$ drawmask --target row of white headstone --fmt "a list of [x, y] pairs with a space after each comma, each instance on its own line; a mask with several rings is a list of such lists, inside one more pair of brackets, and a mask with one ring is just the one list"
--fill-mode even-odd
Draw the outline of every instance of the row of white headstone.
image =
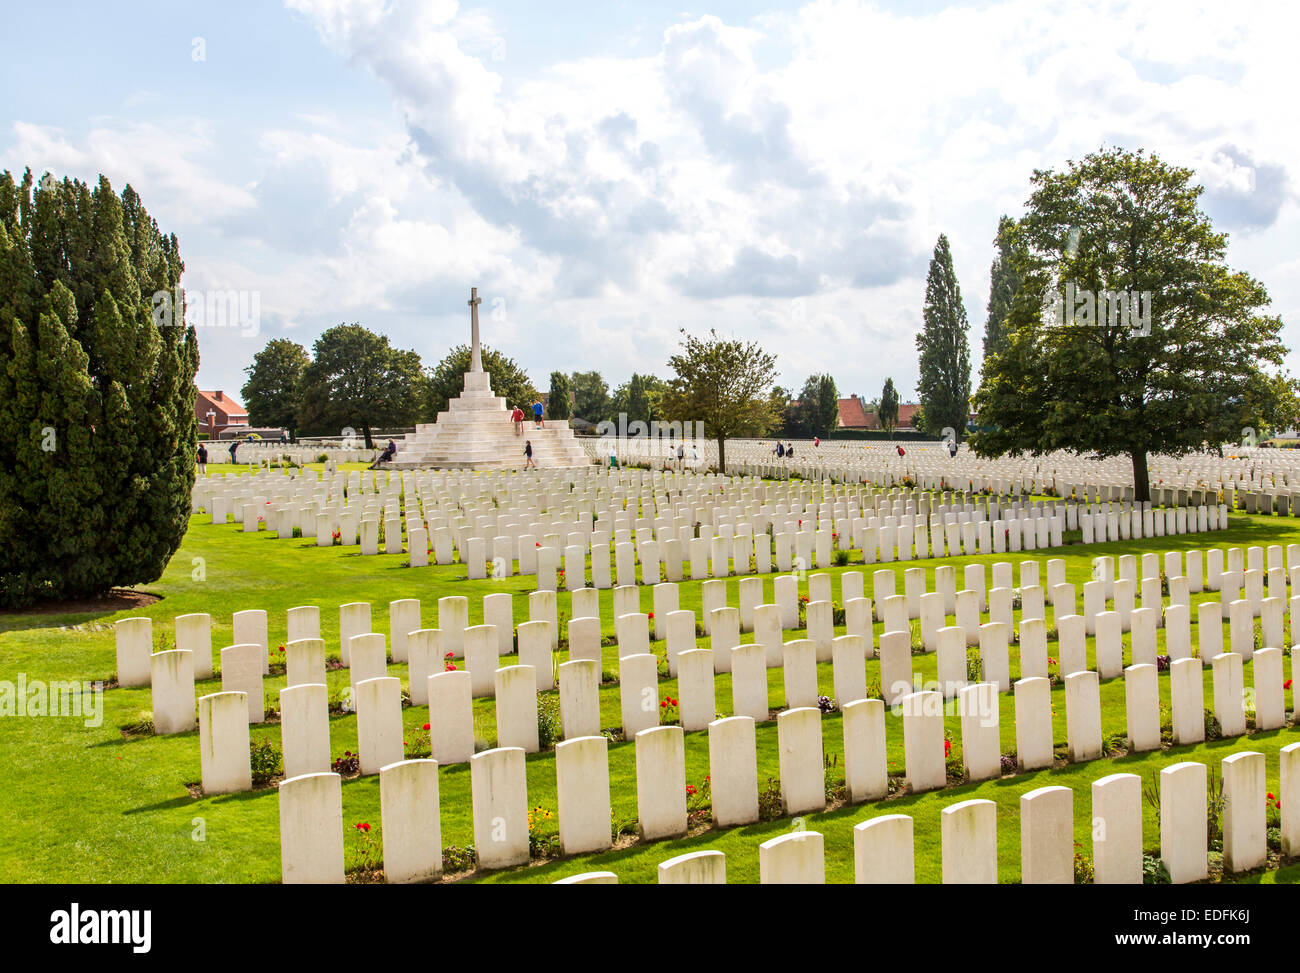
[[[963, 763], [972, 781], [1002, 774], [998, 693], [1014, 692], [1017, 769], [1028, 771], [1052, 766], [1055, 757], [1050, 679], [1026, 674], [1011, 684], [1005, 638], [999, 639], [1000, 653], [980, 647], [984, 681], [968, 682], [960, 630], [952, 643], [961, 646], [961, 668], [950, 673], [940, 656], [938, 689], [912, 682], [909, 647], [903, 646], [905, 662], [893, 662], [887, 635], [881, 673], [888, 700], [868, 697], [863, 640], [856, 635], [834, 638], [832, 661], [835, 702], [842, 714], [846, 758], [864, 777], [849, 780], [850, 793], [883, 797], [886, 785], [885, 704], [902, 716], [906, 775], [913, 792], [946, 785], [945, 712], [960, 716]], [[1211, 659], [1213, 711], [1225, 738], [1247, 733], [1247, 699], [1253, 709], [1256, 733], [1281, 728], [1286, 724], [1284, 651], [1265, 647], [1254, 654], [1253, 684], [1247, 697], [1241, 654], [1229, 651]], [[258, 677], [256, 696], [236, 684], [199, 700], [199, 731], [205, 793], [249, 789], [248, 724], [261, 714]], [[362, 775], [403, 757], [401, 680], [386, 675], [380, 658], [374, 672], [354, 672], [352, 688]], [[308, 675], [320, 681], [291, 684], [280, 693], [281, 730], [286, 774], [321, 772], [330, 767], [329, 698], [322, 667]], [[444, 765], [469, 760], [475, 749], [475, 671], [451, 670], [426, 676], [423, 697], [427, 706], [432, 756]], [[523, 664], [491, 669], [499, 746], [539, 752], [538, 693], [554, 688], [552, 669]], [[1081, 763], [1101, 757], [1104, 749], [1099, 673], [1085, 669], [1064, 675], [1068, 760]], [[585, 658], [557, 667], [563, 740], [601, 735], [600, 664]], [[1156, 664], [1138, 663], [1123, 669], [1128, 750], [1141, 753], [1161, 746], [1160, 686]], [[628, 740], [660, 725], [662, 705], [653, 654], [624, 656], [619, 687], [623, 736]], [[678, 659], [677, 716], [685, 731], [711, 730], [718, 714], [712, 650], [685, 651]], [[1188, 745], [1205, 740], [1205, 703], [1201, 661], [1186, 657], [1170, 663], [1170, 700], [1173, 744]], [[763, 646], [749, 644], [730, 650], [732, 713], [753, 723], [770, 719], [767, 667]], [[815, 647], [809, 639], [783, 644], [783, 712], [820, 713]], [[383, 635], [356, 637], [376, 640], [381, 653]]]
[[[1268, 547], [1266, 573], [1264, 548], [1248, 547], [1245, 562], [1240, 547], [1225, 551], [1217, 549], [1187, 552], [1185, 573], [1182, 552], [1141, 555], [1143, 607], [1159, 608], [1162, 562], [1173, 604], [1189, 604], [1188, 595], [1207, 589], [1221, 591], [1225, 618], [1230, 594], [1245, 592], [1255, 618], [1264, 614], [1263, 590], [1283, 591], [1300, 563], [1300, 545], [1287, 545], [1284, 571], [1282, 546]], [[1113, 556], [1097, 558], [1093, 566], [1098, 581], [1084, 584], [1084, 617], [1089, 620], [1088, 633], [1093, 634], [1092, 618], [1103, 610], [1104, 602], [1115, 601], [1127, 631], [1132, 599], [1122, 584], [1117, 598], [1116, 581], [1137, 583], [1137, 556], [1125, 555], [1118, 558], [1118, 577]], [[152, 651], [152, 626], [146, 617], [118, 622], [118, 679], [123, 686], [147, 684], [148, 656]], [[176, 617], [176, 646], [196, 652], [196, 676], [201, 679], [211, 676], [211, 620], [205, 613]], [[420, 606], [417, 599], [402, 599], [389, 603], [394, 660], [405, 661], [404, 632], [419, 628]], [[468, 626], [468, 599], [462, 595], [439, 599], [439, 627], [445, 631], [453, 655], [460, 656], [460, 631]], [[233, 613], [233, 642], [268, 645], [266, 613], [258, 609]], [[781, 610], [782, 629], [792, 629], [797, 618], [799, 574], [773, 577], [773, 601]], [[340, 651], [346, 664], [348, 636], [370, 632], [370, 608], [366, 603], [351, 603], [340, 607]], [[501, 629], [503, 654], [508, 653], [506, 633], [513, 630], [512, 596], [506, 592], [484, 595], [483, 618]], [[1053, 595], [1054, 615], [1074, 614], [1073, 584], [1064, 587], [1065, 561], [1048, 560], [1046, 589]], [[745, 578], [739, 582], [740, 630], [754, 631], [753, 609], [765, 603], [763, 578]], [[303, 605], [287, 610], [288, 640], [320, 637], [319, 607]], [[939, 566], [934, 569], [934, 590], [944, 596], [943, 615], [971, 619], [958, 608], [955, 567]], [[921, 598], [928, 592], [924, 568], [909, 568], [903, 575], [908, 619], [921, 618]], [[655, 584], [656, 639], [666, 637], [667, 615], [678, 607], [676, 582]], [[1039, 562], [1021, 561], [1019, 594], [1029, 599], [1026, 617], [1041, 617], [1038, 592]], [[721, 578], [702, 582], [702, 625], [708, 635], [714, 609], [726, 607], [727, 585]], [[536, 591], [529, 596], [530, 620], [558, 620], [554, 593]], [[600, 617], [599, 599], [593, 589], [572, 590], [572, 617]], [[978, 595], [980, 613], [988, 610], [982, 563], [964, 566], [964, 589]], [[882, 569], [872, 575], [878, 617], [883, 619], [883, 601], [895, 593], [893, 570]], [[636, 611], [641, 601], [633, 585], [614, 588], [614, 618]], [[843, 603], [863, 597], [863, 573], [849, 570], [840, 576]], [[831, 576], [816, 574], [808, 578], [809, 601], [831, 601]], [[992, 588], [1012, 590], [1013, 567], [1008, 561], [992, 564]], [[1010, 622], [1009, 614], [999, 607], [992, 620]], [[1072, 610], [1060, 611], [1061, 600]]]
[[[385, 880], [394, 883], [437, 881], [443, 870], [437, 760], [398, 760], [379, 769]], [[282, 877], [285, 883], [342, 883], [345, 879], [341, 778], [335, 773], [311, 773], [285, 779], [279, 786]], [[478, 869], [503, 869], [525, 864], [531, 858], [524, 750], [506, 747], [485, 751], [471, 760], [473, 826]], [[564, 856], [597, 853], [612, 847], [607, 742], [603, 737], [583, 737], [560, 744], [556, 758], [559, 839]], [[1174, 885], [1208, 877], [1207, 765], [1188, 760], [1160, 771], [1160, 855]], [[1143, 883], [1142, 785], [1138, 775], [1117, 773], [1091, 784], [1094, 881], [1099, 884]], [[662, 727], [641, 732], [636, 739], [638, 818], [643, 841], [680, 837], [689, 821], [681, 728]], [[1021, 795], [1021, 881], [1029, 885], [1074, 883], [1074, 793], [1069, 787], [1045, 786]], [[1261, 752], [1243, 751], [1223, 759], [1223, 861], [1227, 872], [1249, 871], [1267, 863], [1266, 757]], [[736, 827], [759, 819], [751, 721], [733, 717], [710, 725], [712, 818], [717, 827]], [[941, 812], [942, 881], [946, 884], [996, 884], [998, 876], [997, 804], [989, 799], [971, 799], [947, 806]], [[855, 880], [859, 883], [910, 883], [914, 881], [913, 825], [907, 815], [881, 815], [854, 826]], [[760, 882], [767, 884], [822, 884], [825, 880], [823, 839], [819, 832], [797, 830], [760, 844]], [[787, 750], [821, 749], [816, 711], [793, 710], [782, 717], [782, 797], [789, 815], [825, 807], [824, 780], [820, 762], [787, 784]], [[1279, 752], [1282, 854], [1300, 852], [1300, 744], [1289, 744]], [[726, 881], [721, 853], [704, 851], [673, 859], [659, 867], [660, 882], [719, 883]], [[572, 876], [563, 883], [615, 883], [609, 872]]]
[[[1062, 545], [1062, 530], [1081, 529], [1085, 543], [1216, 529], [1226, 525], [1227, 506], [1155, 509], [1150, 505], [1088, 506], [1054, 502], [1001, 506], [995, 498], [953, 507], [939, 498], [861, 495], [833, 504], [787, 503], [756, 499], [779, 493], [765, 484], [740, 481], [740, 509], [723, 494], [699, 493], [692, 503], [669, 503], [668, 495], [640, 496], [639, 507], [656, 506], [656, 518], [636, 517], [619, 506], [636, 498], [580, 501], [576, 513], [564, 493], [551, 501], [565, 504], [562, 516], [539, 521], [536, 503], [513, 505], [508, 488], [504, 507], [493, 492], [481, 506], [469, 496], [422, 510], [418, 485], [394, 479], [393, 491], [343, 506], [328, 496], [301, 496], [278, 505], [257, 496], [252, 483], [206, 497], [216, 523], [225, 523], [228, 504], [247, 532], [259, 529], [259, 516], [266, 515], [278, 537], [315, 536], [320, 546], [360, 543], [363, 555], [380, 553], [379, 530], [383, 524], [385, 553], [401, 553], [403, 525], [413, 566], [454, 563], [458, 556], [473, 577], [539, 574], [539, 587], [555, 588], [553, 574], [563, 563], [568, 587], [582, 587], [585, 571], [579, 562], [590, 556], [593, 587], [635, 583], [638, 562], [645, 582], [680, 579], [688, 562], [692, 578], [751, 573], [768, 573], [775, 558], [777, 570], [829, 566], [835, 550], [861, 550], [864, 563], [1035, 549]], [[609, 566], [611, 541], [614, 548], [614, 576]], [[585, 474], [585, 481], [601, 481], [601, 474]]]
[[[894, 595], [894, 572], [875, 571], [873, 589], [884, 630], [875, 646], [872, 600], [863, 596], [863, 574], [846, 571], [841, 577], [847, 635], [861, 637], [866, 658], [881, 657], [886, 701], [911, 688], [911, 620], [919, 617], [922, 648], [938, 653], [941, 686], [949, 698], [964, 682], [966, 646], [979, 645], [990, 678], [1005, 690], [1009, 684], [1008, 644], [1013, 629], [1012, 564], [993, 564], [994, 585], [985, 601], [983, 564], [966, 566], [963, 591], [956, 591], [955, 568], [940, 565], [934, 573], [936, 591], [928, 592], [923, 568], [905, 571], [905, 595]], [[1087, 668], [1086, 636], [1096, 636], [1097, 671], [1106, 679], [1121, 674], [1124, 631], [1131, 631], [1134, 664], [1156, 663], [1156, 627], [1167, 627], [1167, 653], [1172, 660], [1192, 658], [1188, 578], [1169, 577], [1170, 605], [1162, 608], [1157, 556], [1143, 556], [1143, 607], [1133, 607], [1134, 557], [1121, 556], [1117, 579], [1112, 558], [1098, 559], [1099, 579], [1084, 584], [1084, 614], [1078, 615], [1073, 585], [1064, 583], [1064, 561], [1047, 562], [1062, 677]], [[529, 595], [530, 620], [514, 628], [512, 595], [498, 592], [483, 597], [484, 626], [468, 626], [468, 598], [454, 595], [438, 600], [439, 629], [423, 629], [418, 599], [394, 600], [389, 607], [393, 662], [409, 664], [412, 701], [423, 704], [424, 677], [441, 669], [443, 657], [467, 658], [477, 696], [493, 695], [497, 657], [518, 650], [520, 662], [535, 667], [540, 690], [554, 686], [553, 651], [559, 647], [556, 596], [550, 591]], [[120, 685], [154, 685], [157, 733], [192, 730], [192, 682], [212, 677], [211, 616], [199, 612], [174, 619], [177, 651], [188, 651], [193, 673], [188, 678], [181, 657], [153, 652], [152, 621], [144, 617], [125, 619], [115, 625]], [[1253, 617], [1261, 617], [1264, 646], [1282, 646], [1284, 610], [1300, 610], [1299, 598], [1263, 597], [1263, 568], [1219, 570], [1224, 552], [1209, 551], [1211, 584], [1220, 588], [1221, 601], [1199, 604], [1199, 656], [1206, 665], [1223, 651], [1221, 620], [1227, 616], [1231, 651], [1249, 662], [1254, 652]], [[738, 647], [741, 631], [752, 631], [768, 667], [783, 665], [784, 635], [799, 626], [798, 577], [785, 574], [774, 579], [775, 604], [763, 604], [763, 579], [741, 579], [739, 610], [726, 606], [726, 583], [717, 579], [703, 584], [702, 626], [715, 648]], [[619, 659], [649, 654], [652, 617], [654, 638], [665, 639], [669, 674], [676, 677], [680, 655], [697, 649], [695, 612], [678, 610], [678, 586], [665, 582], [654, 587], [654, 612], [641, 613], [639, 592], [630, 586], [614, 589], [614, 607]], [[262, 676], [269, 671], [266, 611], [237, 611], [231, 620], [235, 644], [222, 649], [222, 689], [247, 692], [252, 722], [263, 719]], [[349, 603], [339, 607], [340, 655], [355, 681], [387, 673], [385, 636], [373, 632], [369, 603]], [[1037, 561], [1021, 562], [1020, 664], [1022, 676], [1048, 676], [1048, 632]], [[301, 606], [287, 610], [288, 643], [284, 646], [289, 685], [323, 680], [325, 651], [317, 606]], [[831, 661], [834, 641], [832, 577], [818, 573], [809, 577], [805, 629], [817, 662]], [[594, 588], [572, 592], [573, 619], [568, 623], [569, 659], [601, 661], [600, 604]], [[1285, 590], [1280, 547], [1269, 548], [1269, 590]], [[711, 653], [715, 672], [732, 671], [730, 650]], [[1201, 551], [1186, 556], [1193, 583], [1199, 586]], [[1181, 554], [1172, 551], [1163, 559], [1166, 570], [1181, 570]], [[1248, 563], [1263, 563], [1264, 550], [1251, 547]], [[1241, 549], [1228, 550], [1228, 565], [1242, 564]], [[1247, 598], [1229, 599], [1244, 581]], [[1107, 610], [1106, 586], [1112, 587], [1114, 610]], [[362, 661], [353, 665], [354, 643]]]

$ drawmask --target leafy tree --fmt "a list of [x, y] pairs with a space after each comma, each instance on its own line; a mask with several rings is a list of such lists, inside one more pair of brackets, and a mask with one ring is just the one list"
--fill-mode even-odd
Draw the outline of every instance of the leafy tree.
[[782, 410], [784, 430], [793, 438], [826, 437], [838, 424], [838, 392], [833, 378], [828, 374], [814, 374], [806, 380], [798, 400], [786, 403]]
[[[421, 411], [422, 421], [434, 422], [439, 413], [447, 410], [450, 399], [460, 395], [464, 387], [464, 374], [470, 370], [471, 346], [462, 344], [452, 348], [444, 359], [428, 372], [424, 400]], [[489, 373], [492, 388], [497, 396], [505, 398], [508, 409], [518, 406], [531, 416], [531, 405], [540, 399], [540, 393], [516, 361], [484, 345], [480, 347], [483, 370]]]
[[725, 442], [728, 437], [765, 435], [779, 421], [779, 413], [773, 409], [771, 396], [775, 380], [776, 357], [763, 351], [757, 343], [720, 338], [713, 329], [706, 340], [689, 335], [682, 329], [682, 350], [668, 359], [676, 375], [669, 380], [663, 402], [664, 411], [671, 421], [702, 422], [707, 433], [716, 437], [719, 454], [719, 471], [725, 471]]
[[598, 423], [609, 418], [610, 407], [609, 390], [606, 382], [597, 371], [571, 373], [569, 377], [570, 385], [574, 395], [574, 415], [594, 423]]
[[626, 413], [628, 423], [639, 421], [647, 424], [664, 418], [662, 402], [668, 386], [656, 376], [634, 373], [628, 381], [616, 389], [612, 398], [611, 411], [616, 418], [619, 413]]
[[570, 386], [568, 377], [564, 372], [552, 371], [550, 378], [550, 390], [547, 398], [546, 409], [546, 416], [550, 419], [563, 420], [571, 418], [572, 414], [570, 399]]
[[894, 431], [897, 427], [899, 418], [899, 396], [891, 377], [885, 381], [880, 398], [877, 415], [882, 428], [892, 437]]
[[195, 329], [186, 325], [180, 279], [183, 268], [175, 235], [163, 235], [131, 186], [117, 196], [102, 175], [93, 191], [83, 182], [45, 176], [37, 188], [29, 169], [18, 184], [7, 170], [0, 177], [0, 606], [20, 607], [36, 600], [93, 596], [114, 587], [159, 579], [187, 529], [197, 443], [194, 378], [199, 360]]
[[[837, 427], [839, 414], [838, 403], [839, 397], [837, 387], [831, 375], [824, 374], [812, 377], [809, 381], [815, 384], [807, 398], [810, 407], [811, 427], [814, 436], [824, 438]], [[805, 392], [810, 391], [805, 385]]]
[[936, 244], [928, 273], [923, 328], [916, 341], [920, 357], [918, 391], [923, 412], [924, 431], [937, 435], [946, 427], [953, 427], [959, 441], [963, 435], [969, 417], [971, 389], [969, 351], [967, 337], [968, 323], [953, 265], [948, 240], [941, 233]]
[[981, 428], [971, 443], [978, 456], [993, 456], [1021, 450], [1037, 454], [1055, 450], [1131, 457], [1136, 499], [1149, 500], [1148, 452], [1177, 455], [1238, 440], [1244, 428], [1287, 423], [1296, 413], [1295, 382], [1283, 373], [1282, 319], [1260, 313], [1271, 302], [1263, 284], [1224, 265], [1228, 237], [1216, 231], [1198, 206], [1203, 188], [1192, 183], [1194, 173], [1139, 152], [1105, 148], [1060, 171], [1035, 171], [1026, 213], [1014, 230], [1015, 270], [1022, 282], [1007, 314], [1007, 349], [989, 359], [975, 402]]
[[987, 360], [991, 355], [1004, 351], [1006, 344], [1006, 329], [1005, 320], [1013, 298], [1019, 286], [1019, 282], [1011, 249], [1013, 245], [1015, 221], [1004, 214], [1000, 219], [995, 242], [997, 253], [990, 269], [990, 294], [987, 309], [986, 329], [983, 341], [983, 359]]
[[282, 426], [288, 429], [292, 438], [295, 434], [301, 409], [301, 383], [303, 374], [311, 360], [306, 350], [296, 343], [285, 339], [272, 339], [254, 357], [252, 364], [244, 369], [249, 378], [241, 390], [252, 426]]
[[362, 431], [366, 448], [373, 448], [372, 429], [377, 426], [412, 425], [417, 420], [426, 382], [417, 353], [392, 348], [387, 338], [354, 323], [338, 325], [323, 332], [313, 345], [313, 359], [304, 371], [302, 379], [302, 415], [299, 426], [319, 430], [340, 431], [347, 428], [358, 428]]

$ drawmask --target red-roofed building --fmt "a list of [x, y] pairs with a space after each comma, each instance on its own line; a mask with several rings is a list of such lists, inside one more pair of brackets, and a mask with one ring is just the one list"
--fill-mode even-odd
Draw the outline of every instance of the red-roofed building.
[[196, 416], [198, 423], [199, 432], [208, 434], [210, 439], [219, 439], [227, 429], [246, 429], [249, 425], [249, 418], [245, 409], [235, 400], [221, 390], [213, 391], [198, 390], [196, 397]]
[[855, 430], [869, 428], [867, 414], [864, 403], [856, 393], [848, 398], [839, 398], [838, 403], [838, 423], [837, 428]]

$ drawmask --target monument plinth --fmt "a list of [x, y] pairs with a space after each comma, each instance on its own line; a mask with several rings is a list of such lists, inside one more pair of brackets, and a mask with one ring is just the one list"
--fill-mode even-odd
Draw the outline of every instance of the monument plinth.
[[484, 469], [488, 470], [522, 468], [525, 462], [524, 447], [526, 441], [531, 441], [536, 466], [553, 468], [590, 465], [585, 452], [575, 438], [567, 420], [547, 420], [545, 429], [534, 429], [529, 403], [519, 403], [526, 413], [521, 434], [517, 434], [505, 398], [494, 395], [488, 374], [482, 367], [478, 312], [481, 301], [474, 286], [471, 291], [471, 370], [465, 373], [462, 393], [449, 401], [447, 410], [439, 413], [435, 423], [417, 425], [415, 433], [398, 442], [398, 452], [391, 465], [398, 468]]

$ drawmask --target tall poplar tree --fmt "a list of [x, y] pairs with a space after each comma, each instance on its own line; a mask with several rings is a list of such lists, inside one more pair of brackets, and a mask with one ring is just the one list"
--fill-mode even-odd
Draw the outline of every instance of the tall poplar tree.
[[919, 373], [918, 391], [921, 403], [923, 431], [938, 435], [945, 427], [952, 427], [959, 441], [963, 436], [968, 419], [971, 387], [969, 350], [967, 336], [968, 322], [954, 270], [947, 236], [940, 234], [935, 247], [927, 278], [923, 329], [916, 339], [919, 356]]
[[1005, 214], [1000, 220], [995, 240], [996, 254], [990, 270], [990, 293], [987, 309], [986, 327], [983, 342], [983, 359], [1004, 350], [1006, 346], [1006, 318], [1019, 283], [1012, 252], [1015, 221]]

